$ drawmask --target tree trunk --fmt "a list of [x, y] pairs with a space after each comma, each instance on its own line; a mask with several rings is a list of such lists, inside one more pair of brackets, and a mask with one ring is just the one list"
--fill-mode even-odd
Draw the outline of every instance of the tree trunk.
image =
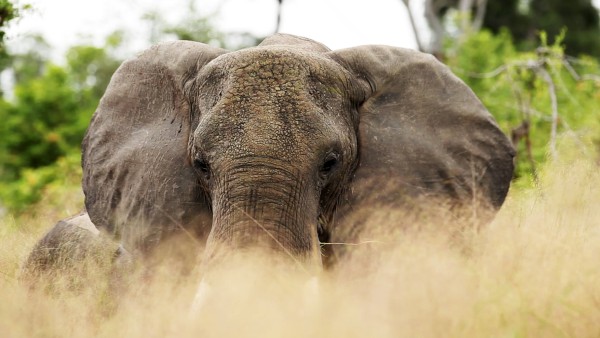
[[276, 34], [279, 32], [281, 23], [281, 19], [282, 3], [283, 0], [277, 0], [277, 12], [276, 25], [274, 33]]
[[443, 40], [446, 33], [441, 21], [442, 18], [438, 16], [438, 12], [436, 8], [435, 0], [425, 0], [425, 17], [432, 31], [431, 30], [432, 37], [427, 52], [431, 53], [435, 55], [440, 55], [442, 51], [443, 47]]
[[406, 8], [413, 31], [417, 45], [418, 50], [424, 52], [425, 50], [420, 37], [416, 23], [414, 19], [414, 17], [410, 8], [410, 0], [402, 0]]

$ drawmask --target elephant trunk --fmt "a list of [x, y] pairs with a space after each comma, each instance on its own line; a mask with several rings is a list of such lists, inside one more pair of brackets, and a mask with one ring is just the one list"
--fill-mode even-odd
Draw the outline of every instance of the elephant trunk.
[[318, 197], [310, 184], [285, 170], [278, 170], [272, 166], [254, 165], [249, 171], [246, 165], [241, 178], [233, 174], [219, 181], [213, 197], [213, 226], [209, 236], [205, 252], [204, 266], [209, 272], [215, 265], [219, 266], [230, 256], [245, 258], [246, 254], [258, 252], [265, 254], [263, 257], [283, 263], [287, 266], [307, 272], [311, 276], [322, 269], [320, 246], [317, 233]]

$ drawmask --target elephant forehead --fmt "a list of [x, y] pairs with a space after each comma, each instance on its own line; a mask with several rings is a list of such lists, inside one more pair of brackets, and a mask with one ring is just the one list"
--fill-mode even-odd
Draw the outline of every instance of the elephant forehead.
[[320, 77], [322, 81], [328, 78], [336, 78], [340, 76], [339, 72], [341, 68], [341, 66], [326, 56], [322, 54], [284, 47], [255, 47], [221, 55], [212, 62], [211, 66], [227, 69], [232, 74], [242, 77], [247, 77], [251, 81], [256, 78], [270, 80], [268, 81], [288, 80], [294, 77], [309, 74]]
[[341, 110], [344, 95], [339, 82], [340, 75], [335, 76], [336, 71], [328, 66], [328, 59], [300, 51], [277, 50], [256, 48], [249, 50], [228, 54], [215, 63], [219, 70], [228, 74], [222, 81], [221, 96], [212, 107], [205, 107], [205, 113], [197, 130], [203, 140], [209, 139], [216, 144], [227, 145], [228, 151], [242, 154], [259, 153], [280, 157], [296, 157], [327, 141], [335, 132], [330, 128], [336, 112]]
[[197, 137], [206, 142], [234, 155], [264, 155], [282, 158], [294, 157], [310, 151], [326, 134], [327, 125], [324, 121], [325, 117], [320, 108], [308, 100], [297, 99], [293, 101], [285, 100], [279, 101], [258, 95], [252, 100], [247, 102], [231, 101], [225, 97], [202, 119], [197, 131]]
[[[205, 71], [204, 77], [210, 77], [211, 73], [225, 74], [225, 85], [229, 94], [241, 100], [258, 95], [269, 95], [274, 98], [281, 97], [296, 98], [296, 94], [309, 91], [315, 93], [320, 90], [330, 94], [345, 95], [342, 88], [349, 82], [347, 74], [344, 68], [323, 54], [281, 47], [256, 47], [222, 55], [211, 62]], [[320, 88], [312, 88], [316, 86]]]

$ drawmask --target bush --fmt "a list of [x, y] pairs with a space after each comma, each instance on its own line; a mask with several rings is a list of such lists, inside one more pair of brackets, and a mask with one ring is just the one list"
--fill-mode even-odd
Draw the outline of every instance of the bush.
[[[14, 56], [18, 82], [14, 88], [14, 99], [10, 101], [0, 100], [0, 196], [0, 206], [16, 212], [24, 211], [28, 205], [39, 200], [43, 191], [49, 185], [70, 180], [64, 175], [74, 175], [79, 185], [81, 173], [79, 168], [80, 144], [91, 117], [107, 85], [112, 74], [121, 62], [110, 56], [110, 47], [104, 48], [89, 46], [77, 46], [70, 49], [67, 54], [67, 65], [63, 67], [45, 62], [36, 53]], [[19, 76], [27, 73], [31, 76]]]
[[0, 182], [0, 197], [4, 207], [15, 213], [20, 213], [26, 211], [30, 213], [34, 211], [30, 207], [36, 202], [40, 201], [44, 194], [49, 194], [51, 193], [60, 195], [65, 191], [69, 191], [74, 189], [80, 191], [81, 176], [80, 155], [78, 152], [73, 152], [65, 156], [59, 158], [54, 162], [46, 166], [35, 168], [24, 168], [19, 172], [18, 179], [7, 182]]
[[518, 150], [516, 176], [516, 186], [528, 186], [536, 182], [537, 168], [549, 158], [557, 158], [557, 149], [559, 142], [569, 142], [575, 145], [574, 150], [588, 155], [597, 152], [600, 139], [600, 113], [598, 104], [600, 97], [600, 67], [596, 59], [585, 57], [577, 59], [564, 55], [562, 43], [564, 35], [558, 36], [553, 44], [548, 44], [545, 34], [540, 34], [540, 47], [530, 52], [517, 52], [507, 30], [495, 35], [486, 31], [482, 31], [467, 38], [459, 45], [448, 44], [446, 62], [475, 92], [498, 121], [502, 129], [513, 138]]

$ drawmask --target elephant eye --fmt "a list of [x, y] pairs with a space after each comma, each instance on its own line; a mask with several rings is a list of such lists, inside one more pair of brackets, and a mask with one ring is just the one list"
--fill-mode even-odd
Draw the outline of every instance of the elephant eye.
[[332, 171], [338, 166], [339, 160], [339, 155], [336, 153], [329, 153], [325, 158], [325, 159], [320, 169], [320, 174], [322, 178], [327, 178]]
[[197, 172], [201, 173], [206, 179], [210, 178], [210, 168], [207, 162], [202, 158], [195, 158], [193, 162], [193, 165]]

